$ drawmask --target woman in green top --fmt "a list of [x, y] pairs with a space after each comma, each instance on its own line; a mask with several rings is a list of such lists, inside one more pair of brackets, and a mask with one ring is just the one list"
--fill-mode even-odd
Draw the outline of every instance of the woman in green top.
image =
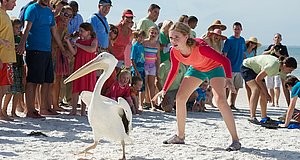
[[286, 58], [282, 57], [278, 58], [270, 55], [260, 55], [255, 57], [244, 59], [241, 69], [241, 73], [246, 83], [250, 88], [251, 92], [249, 104], [250, 110], [250, 117], [249, 122], [257, 124], [261, 123], [256, 119], [256, 111], [259, 95], [261, 95], [261, 113], [262, 123], [270, 119], [267, 116], [267, 101], [271, 101], [271, 98], [268, 92], [265, 84], [264, 79], [267, 76], [281, 75], [281, 77], [285, 77], [289, 73], [290, 73], [297, 68], [297, 61], [292, 57], [288, 57]]
[[169, 20], [165, 20], [163, 23], [161, 28], [160, 31], [159, 39], [160, 43], [160, 55], [161, 63], [163, 63], [165, 61], [170, 59], [170, 45], [171, 47], [169, 36], [169, 29], [173, 24], [173, 22]]

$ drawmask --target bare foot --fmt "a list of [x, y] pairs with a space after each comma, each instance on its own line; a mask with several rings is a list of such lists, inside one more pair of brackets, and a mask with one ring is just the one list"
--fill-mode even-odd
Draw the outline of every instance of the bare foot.
[[27, 112], [26, 117], [33, 118], [46, 118], [42, 116], [36, 111], [32, 112]]
[[59, 106], [55, 107], [53, 107], [53, 110], [61, 112], [65, 112], [66, 110], [63, 108]]
[[10, 116], [0, 115], [0, 120], [9, 121], [14, 121], [13, 118], [8, 117]]
[[44, 110], [40, 110], [40, 114], [43, 115], [57, 115], [58, 114], [55, 110], [51, 109], [45, 109], [47, 110], [42, 109]]
[[16, 118], [21, 118], [15, 113], [11, 113], [11, 117]]
[[157, 111], [157, 110], [154, 106], [153, 108], [152, 106], [151, 111]]
[[77, 113], [77, 109], [72, 109], [69, 114], [71, 116], [75, 116]]

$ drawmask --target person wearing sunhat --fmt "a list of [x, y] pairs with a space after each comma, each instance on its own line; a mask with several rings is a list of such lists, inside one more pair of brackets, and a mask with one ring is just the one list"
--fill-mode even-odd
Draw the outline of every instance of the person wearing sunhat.
[[91, 15], [87, 22], [91, 23], [95, 32], [96, 32], [96, 36], [98, 41], [98, 52], [100, 52], [107, 51], [107, 50], [109, 43], [109, 32], [110, 30], [108, 22], [106, 16], [109, 14], [111, 6], [112, 6], [112, 1], [110, 0], [99, 0], [98, 7], [98, 12]]
[[204, 39], [209, 46], [213, 48], [221, 54], [222, 50], [223, 41], [227, 39], [227, 37], [223, 35], [222, 34], [222, 30], [217, 28], [212, 31], [208, 31], [205, 37], [204, 38]]
[[227, 29], [226, 25], [222, 24], [220, 20], [216, 19], [218, 20], [216, 20], [208, 27], [208, 31], [213, 31], [215, 29], [221, 29], [219, 30], [223, 31]]
[[238, 22], [233, 23], [233, 28], [234, 34], [227, 39], [224, 44], [224, 46], [222, 50], [223, 54], [230, 60], [233, 74], [233, 82], [236, 89], [236, 93], [228, 93], [227, 95], [230, 99], [229, 103], [231, 108], [235, 110], [239, 110], [235, 107], [235, 104], [239, 88], [243, 88], [243, 79], [240, 73], [240, 69], [242, 65], [244, 57], [244, 52], [246, 51], [246, 47], [245, 40], [241, 35], [242, 29], [242, 24]]
[[[247, 50], [244, 53], [244, 59], [253, 57], [257, 55], [257, 48], [261, 46], [261, 44], [256, 37], [251, 36], [247, 41], [246, 39], [246, 46]], [[245, 85], [248, 101], [248, 102], [250, 101], [251, 91], [251, 90], [245, 81]]]
[[247, 41], [246, 39], [246, 46], [247, 50], [244, 54], [244, 59], [256, 56], [257, 50], [257, 48], [261, 46], [261, 44], [256, 37], [251, 36]]

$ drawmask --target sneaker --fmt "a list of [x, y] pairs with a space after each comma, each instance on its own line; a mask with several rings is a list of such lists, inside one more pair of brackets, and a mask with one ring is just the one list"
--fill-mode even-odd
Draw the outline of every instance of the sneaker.
[[176, 135], [173, 136], [167, 140], [163, 141], [163, 144], [185, 144], [184, 139], [185, 138], [180, 138]]
[[266, 123], [272, 120], [271, 119], [270, 117], [264, 117], [266, 118], [262, 118], [260, 122], [261, 123]]
[[260, 123], [257, 119], [256, 117], [252, 117], [248, 119], [249, 122], [255, 124], [259, 125]]
[[231, 145], [227, 148], [226, 147], [226, 151], [230, 151], [228, 152], [233, 151], [237, 151], [241, 149], [241, 143], [238, 141], [233, 141]]

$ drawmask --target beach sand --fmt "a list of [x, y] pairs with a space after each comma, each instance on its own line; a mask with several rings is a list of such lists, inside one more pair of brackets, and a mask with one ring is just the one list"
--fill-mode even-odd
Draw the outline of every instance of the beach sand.
[[[161, 142], [176, 134], [176, 121], [175, 112], [169, 113], [144, 111], [140, 116], [133, 116], [133, 131], [130, 137], [135, 141], [130, 144], [126, 144], [126, 155], [127, 159], [138, 160], [185, 160], [183, 159], [196, 160], [209, 159], [213, 160], [217, 159], [244, 160], [269, 159], [296, 160], [300, 159], [300, 141], [298, 129], [267, 129], [263, 127], [249, 123], [247, 119], [249, 115], [248, 103], [246, 98], [245, 89], [239, 91], [237, 106], [241, 111], [234, 113], [236, 124], [242, 147], [241, 151], [228, 152], [224, 150], [231, 142], [230, 136], [218, 110], [214, 108], [208, 108], [208, 111], [204, 113], [189, 112], [187, 117], [185, 145], [165, 145]], [[55, 117], [48, 117], [44, 120], [31, 119], [27, 118], [20, 118], [12, 122], [6, 122], [0, 121], [0, 159], [9, 160], [67, 160], [90, 159], [104, 160], [109, 159], [117, 159], [121, 157], [122, 152], [120, 142], [110, 141], [106, 139], [101, 140], [96, 149], [90, 151], [95, 154], [85, 156], [81, 155], [74, 155], [93, 143], [91, 128], [88, 123], [87, 117], [73, 116], [63, 114]], [[287, 106], [284, 100], [283, 94], [281, 93], [280, 108], [268, 107], [268, 115], [275, 118], [286, 111]], [[27, 136], [32, 131], [40, 131], [49, 137], [37, 136]]]

